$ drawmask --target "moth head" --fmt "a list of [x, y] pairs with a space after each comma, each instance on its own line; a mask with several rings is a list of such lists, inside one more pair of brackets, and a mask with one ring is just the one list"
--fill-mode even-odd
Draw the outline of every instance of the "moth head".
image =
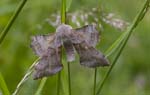
[[56, 32], [63, 32], [61, 33], [67, 32], [71, 32], [69, 31], [73, 28], [71, 26], [64, 24], [60, 24], [62, 25], [58, 26], [58, 29], [57, 27]]
[[59, 26], [58, 27], [56, 30], [56, 37], [61, 39], [63, 42], [69, 40], [70, 35], [72, 32], [71, 33], [72, 27], [71, 26], [63, 24], [62, 24]]

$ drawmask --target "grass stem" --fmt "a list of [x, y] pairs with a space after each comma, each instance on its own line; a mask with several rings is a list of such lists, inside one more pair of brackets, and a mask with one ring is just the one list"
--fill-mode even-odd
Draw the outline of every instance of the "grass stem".
[[47, 78], [45, 77], [44, 79], [43, 77], [38, 88], [35, 94], [33, 95], [41, 95], [42, 90], [46, 82]]
[[95, 68], [94, 71], [94, 82], [93, 91], [93, 95], [96, 95], [96, 85], [97, 73], [97, 68]]
[[26, 3], [27, 0], [21, 0], [21, 1], [18, 7], [11, 18], [6, 26], [0, 35], [0, 45], [2, 43], [9, 30], [18, 16], [22, 9]]
[[71, 95], [71, 76], [70, 72], [71, 74], [70, 69], [70, 62], [67, 63], [68, 71], [68, 91], [69, 95]]
[[58, 74], [57, 79], [57, 95], [60, 95], [60, 91], [61, 79], [61, 70]]

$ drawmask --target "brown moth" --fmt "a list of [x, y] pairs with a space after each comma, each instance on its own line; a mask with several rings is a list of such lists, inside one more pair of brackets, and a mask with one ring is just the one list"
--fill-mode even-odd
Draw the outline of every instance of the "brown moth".
[[62, 67], [61, 58], [61, 47], [63, 46], [66, 52], [68, 62], [71, 62], [75, 60], [75, 49], [79, 55], [80, 59], [80, 64], [87, 67], [94, 68], [100, 66], [108, 66], [109, 64], [108, 60], [105, 57], [101, 52], [95, 49], [95, 47], [98, 42], [99, 38], [99, 34], [97, 30], [96, 29], [95, 25], [88, 25], [81, 27], [83, 28], [72, 29], [72, 27], [68, 25], [62, 24], [56, 29], [56, 33], [52, 34], [46, 35], [33, 36], [32, 39], [31, 46], [36, 55], [40, 57], [40, 59], [37, 65], [35, 65], [35, 68], [34, 79], [38, 79], [46, 76], [50, 76], [55, 74], [61, 70], [63, 66]]

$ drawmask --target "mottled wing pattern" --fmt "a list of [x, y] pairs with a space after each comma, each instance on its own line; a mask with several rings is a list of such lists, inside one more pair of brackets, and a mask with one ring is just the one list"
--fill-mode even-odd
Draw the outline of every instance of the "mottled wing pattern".
[[45, 56], [43, 55], [47, 55], [47, 49], [50, 47], [55, 46], [51, 44], [53, 44], [54, 36], [55, 35], [51, 34], [49, 35], [40, 35], [31, 37], [31, 41], [32, 39], [31, 43], [31, 47], [36, 54], [37, 55], [40, 57]]
[[49, 55], [48, 56], [44, 56], [40, 59], [38, 64], [36, 65], [35, 66], [34, 79], [38, 79], [44, 77], [53, 75], [60, 71], [62, 68], [63, 67], [60, 60], [60, 47], [58, 51], [58, 49], [49, 48], [48, 51]]
[[34, 79], [38, 79], [43, 77], [53, 75], [60, 71], [62, 69], [62, 65], [60, 59], [60, 50], [59, 48], [55, 48], [56, 44], [55, 46], [54, 39], [56, 37], [52, 34], [53, 35], [49, 34], [51, 35], [47, 35], [33, 36], [32, 39], [31, 46], [34, 51], [40, 58], [40, 59], [37, 65], [35, 65]]
[[83, 38], [87, 43], [88, 44], [94, 47], [95, 47], [99, 40], [99, 33], [96, 29], [96, 26], [94, 25], [88, 25], [84, 26], [80, 28], [75, 29], [75, 31], [79, 34], [77, 35], [82, 35]]
[[95, 47], [88, 45], [84, 40], [84, 42], [77, 44], [74, 45], [76, 50], [78, 53], [80, 57], [80, 64], [88, 67], [94, 68], [100, 66], [108, 66], [109, 65], [108, 61], [102, 53], [94, 48]]

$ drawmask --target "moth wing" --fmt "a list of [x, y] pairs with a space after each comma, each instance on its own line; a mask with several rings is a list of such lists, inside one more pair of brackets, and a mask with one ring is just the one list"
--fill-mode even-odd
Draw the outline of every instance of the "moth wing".
[[78, 52], [80, 59], [80, 64], [84, 66], [94, 68], [100, 66], [108, 66], [109, 64], [109, 62], [108, 61], [102, 53], [94, 48], [95, 47], [90, 46], [85, 42], [81, 42], [83, 43], [76, 44], [74, 45], [77, 52]]
[[60, 58], [61, 54], [60, 56], [60, 50], [49, 48], [48, 51], [49, 51], [49, 55], [48, 56], [44, 56], [40, 59], [38, 64], [36, 65], [35, 66], [34, 79], [37, 79], [53, 75], [60, 71], [62, 68], [63, 67], [61, 63]]
[[47, 53], [47, 49], [50, 47], [53, 47], [54, 49], [54, 41], [53, 41], [55, 36], [53, 35], [55, 34], [51, 34], [47, 35], [43, 35], [33, 36], [31, 38], [31, 47], [36, 54], [36, 55], [40, 56], [40, 57], [45, 55]]
[[75, 32], [79, 33], [79, 35], [82, 35], [83, 39], [90, 45], [94, 47], [95, 47], [99, 40], [99, 32], [97, 30], [95, 25], [88, 25], [84, 26], [80, 28], [74, 29]]

